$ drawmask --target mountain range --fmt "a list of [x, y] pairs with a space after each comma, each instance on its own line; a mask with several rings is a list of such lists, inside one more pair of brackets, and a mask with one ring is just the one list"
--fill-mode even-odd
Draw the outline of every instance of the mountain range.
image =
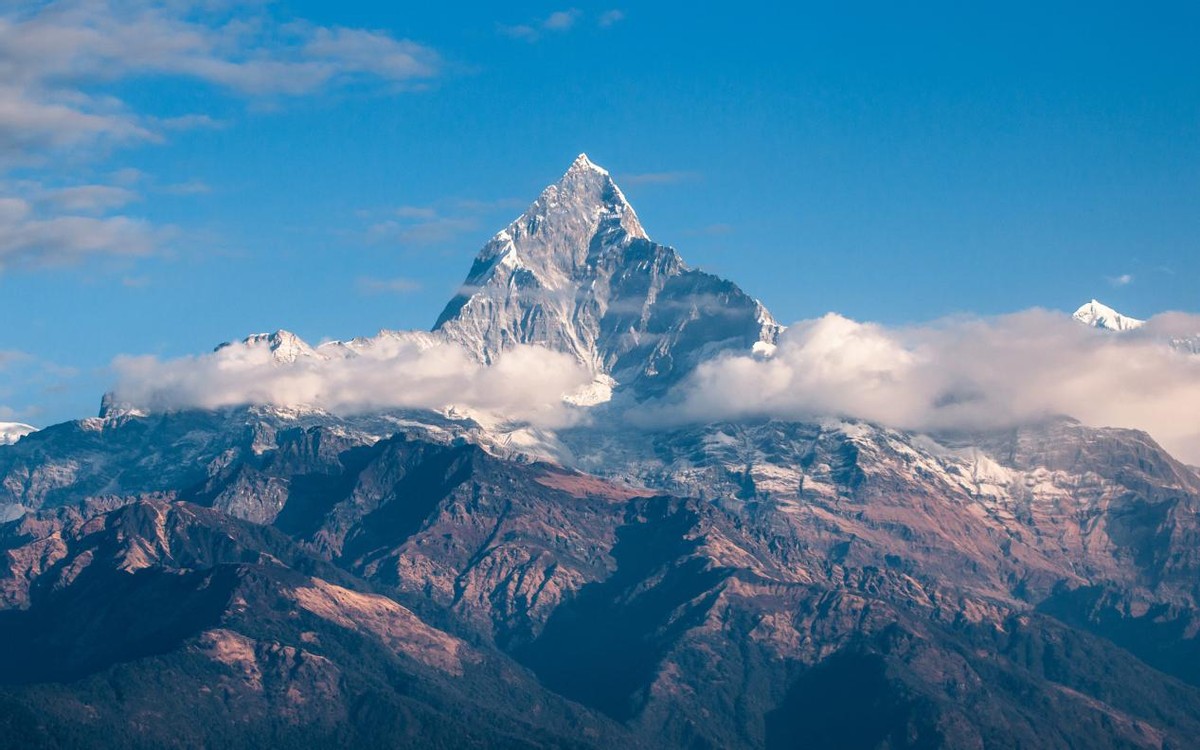
[[[11, 646], [0, 659], [0, 727], [12, 747], [304, 747], [1187, 748], [1200, 746], [1200, 473], [1172, 457], [1147, 434], [1051, 416], [1001, 429], [915, 433], [832, 415], [802, 421], [767, 418], [649, 427], [626, 419], [723, 353], [770, 359], [784, 327], [734, 283], [687, 266], [675, 250], [652, 241], [610, 174], [582, 156], [517, 219], [488, 242], [430, 332], [398, 332], [313, 346], [282, 330], [222, 346], [211, 357], [251, 356], [266, 373], [447, 346], [478, 368], [497, 368], [522, 347], [550, 351], [582, 374], [563, 406], [570, 417], [551, 427], [466, 408], [399, 406], [337, 411], [316, 404], [232, 403], [210, 408], [141, 403], [115, 391], [97, 416], [30, 432], [0, 449], [0, 637]], [[1093, 301], [1074, 314], [1079, 322], [1122, 335], [1141, 324]]]

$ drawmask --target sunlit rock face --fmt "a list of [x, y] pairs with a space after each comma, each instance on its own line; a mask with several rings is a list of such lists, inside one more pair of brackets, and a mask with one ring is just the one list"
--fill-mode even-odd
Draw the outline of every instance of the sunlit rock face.
[[514, 344], [533, 343], [570, 353], [600, 377], [610, 377], [643, 393], [659, 392], [708, 357], [727, 349], [750, 351], [757, 342], [774, 343], [780, 328], [765, 307], [731, 282], [688, 267], [674, 249], [651, 241], [628, 202], [609, 174], [581, 154], [558, 183], [550, 186], [520, 217], [490, 240], [478, 255], [460, 291], [439, 316], [434, 329], [462, 344], [482, 361], [492, 362]]

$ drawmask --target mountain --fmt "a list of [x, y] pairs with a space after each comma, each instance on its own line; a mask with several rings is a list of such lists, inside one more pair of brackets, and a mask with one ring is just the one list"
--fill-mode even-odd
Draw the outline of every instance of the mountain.
[[462, 288], [441, 313], [433, 329], [465, 347], [483, 362], [492, 362], [514, 344], [536, 343], [571, 354], [599, 377], [630, 385], [641, 394], [659, 393], [704, 360], [725, 349], [749, 350], [757, 344], [773, 344], [781, 329], [764, 306], [730, 282], [687, 266], [674, 249], [652, 242], [610, 174], [581, 154], [558, 183], [548, 187], [520, 217], [492, 238], [478, 254]]
[[1124, 331], [1136, 329], [1144, 325], [1145, 321], [1125, 316], [1093, 299], [1075, 311], [1072, 317], [1079, 322], [1092, 327], [1114, 331]]
[[[330, 425], [280, 431], [167, 482], [158, 496], [76, 493], [92, 498], [25, 515], [0, 528], [6, 568], [0, 571], [0, 634], [28, 647], [7, 657], [0, 713], [78, 739], [129, 716], [154, 710], [187, 737], [208, 737], [205, 727], [252, 715], [243, 738], [222, 736], [222, 745], [308, 737], [315, 743], [346, 737], [372, 747], [419, 735], [491, 747], [501, 735], [515, 746], [602, 745], [665, 747], [993, 746], [1006, 736], [1026, 747], [1187, 747], [1200, 727], [1194, 632], [1200, 480], [1142, 435], [1056, 422], [1008, 434], [933, 441], [855, 423], [720, 425], [662, 435], [654, 453], [627, 447], [647, 465], [608, 480], [558, 466], [500, 460], [468, 442], [430, 442], [400, 434], [364, 445]], [[106, 428], [152, 457], [157, 450], [140, 417]], [[178, 700], [157, 707], [143, 685], [159, 685]], [[154, 723], [141, 722], [139, 740], [161, 747]], [[480, 735], [466, 716], [486, 716], [497, 734]], [[196, 437], [206, 415], [196, 414], [176, 434]], [[192, 703], [206, 686], [223, 699]], [[398, 711], [404, 727], [375, 723]]]
[[[687, 266], [674, 249], [652, 242], [610, 174], [581, 154], [557, 183], [549, 186], [519, 218], [494, 236], [480, 251], [458, 294], [447, 304], [430, 332], [382, 331], [375, 336], [311, 345], [286, 330], [249, 335], [238, 344], [221, 344], [213, 356], [279, 366], [311, 367], [320, 363], [360, 357], [389, 358], [400, 349], [422, 351], [448, 345], [481, 365], [492, 365], [516, 345], [532, 345], [568, 354], [592, 376], [592, 385], [568, 396], [571, 403], [584, 408], [608, 401], [616, 390], [638, 400], [661, 394], [701, 363], [725, 351], [770, 351], [782, 329], [763, 305], [729, 281]], [[101, 414], [144, 412], [144, 408], [109, 397]]]
[[9, 422], [0, 422], [0, 445], [5, 445], [14, 443], [23, 436], [37, 430], [28, 424]]
[[[1093, 300], [1078, 309], [1073, 315], [1073, 319], [1085, 325], [1107, 331], [1122, 332], [1135, 330], [1143, 327], [1147, 322], [1123, 315], [1095, 300]], [[1200, 355], [1200, 332], [1196, 332], [1194, 327], [1177, 331], [1160, 330], [1165, 327], [1175, 328], [1168, 323], [1159, 327], [1157, 338], [1161, 339], [1162, 343], [1180, 353], [1191, 355]]]
[[278, 531], [185, 503], [144, 497], [124, 504], [100, 503], [34, 516], [0, 527], [5, 566], [0, 572], [0, 639], [19, 646], [0, 654], [0, 726], [5, 726], [4, 745], [12, 747], [399, 747], [590, 747], [610, 742], [637, 747], [637, 740], [611, 720], [570, 703], [540, 687], [521, 667], [485, 645], [473, 645], [435, 626], [364, 581], [310, 554]]
[[[593, 375], [595, 399], [578, 401], [566, 426], [513, 428], [448, 409], [378, 409], [336, 414], [313, 405], [247, 404], [218, 408], [137, 408], [108, 401], [101, 416], [47, 427], [0, 451], [0, 639], [20, 646], [0, 655], [0, 726], [9, 745], [171, 748], [210, 746], [793, 748], [1200, 748], [1200, 476], [1139, 431], [1091, 427], [1063, 416], [991, 431], [918, 434], [847, 419], [758, 419], [658, 428], [626, 425], [608, 395], [635, 409], [710, 357], [729, 351], [769, 353], [780, 329], [763, 306], [730, 282], [687, 267], [673, 249], [653, 243], [609, 174], [582, 156], [518, 220], [490, 240], [431, 332], [397, 332], [312, 347], [286, 331], [256, 335], [209, 355], [219, 365], [248, 359], [268, 375], [404, 351], [461, 346], [470, 365], [496, 363], [521, 344], [567, 353]], [[1131, 322], [1094, 302], [1084, 322]]]

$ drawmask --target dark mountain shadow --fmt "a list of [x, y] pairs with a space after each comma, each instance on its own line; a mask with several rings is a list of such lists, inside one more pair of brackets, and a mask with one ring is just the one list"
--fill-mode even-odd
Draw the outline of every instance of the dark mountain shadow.
[[701, 621], [714, 601], [716, 585], [728, 575], [726, 571], [706, 568], [707, 560], [689, 557], [701, 542], [685, 536], [695, 528], [700, 515], [681, 501], [659, 498], [635, 504], [618, 533], [612, 554], [618, 568], [607, 580], [584, 587], [575, 599], [557, 609], [536, 641], [517, 648], [514, 654], [551, 690], [624, 721], [637, 713], [636, 693], [650, 684], [662, 659], [681, 634]]
[[34, 609], [0, 612], [0, 642], [9, 645], [0, 651], [0, 685], [73, 680], [118, 663], [169, 652], [186, 639], [218, 623], [238, 582], [238, 566], [224, 565], [209, 570], [181, 572], [152, 567], [132, 573], [96, 566], [84, 570], [72, 585], [43, 600]]
[[837, 653], [803, 673], [792, 685], [780, 705], [765, 716], [767, 750], [815, 750], [825, 748], [847, 750], [872, 750], [883, 747], [899, 750], [933, 750], [944, 746], [942, 735], [903, 686], [888, 678], [886, 660], [878, 654], [850, 650]]
[[290, 479], [287, 501], [272, 524], [277, 528], [296, 538], [307, 538], [319, 530], [330, 511], [339, 503], [349, 498], [357, 484], [361, 473], [386, 450], [395, 438], [381, 441], [369, 446], [356, 447], [342, 452], [338, 457], [342, 470], [337, 473], [307, 473], [293, 475]]
[[428, 452], [422, 451], [422, 455], [409, 457], [417, 460], [386, 493], [383, 504], [363, 518], [346, 542], [340, 558], [346, 561], [361, 561], [371, 553], [381, 550], [390, 551], [417, 532], [439, 503], [474, 474], [474, 459], [480, 452], [476, 446], [462, 445]]

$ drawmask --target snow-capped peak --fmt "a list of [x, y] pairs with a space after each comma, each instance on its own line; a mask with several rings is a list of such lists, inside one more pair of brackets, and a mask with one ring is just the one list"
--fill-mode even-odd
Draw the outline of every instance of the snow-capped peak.
[[1145, 321], [1125, 316], [1096, 300], [1093, 299], [1079, 308], [1072, 316], [1074, 320], [1089, 326], [1106, 330], [1117, 331], [1126, 331], [1141, 327]]
[[576, 158], [567, 172], [586, 170], [593, 171], [605, 176], [610, 175], [608, 171], [591, 161], [585, 153], [581, 153]]
[[[433, 327], [464, 344], [483, 361], [491, 362], [504, 346], [532, 340], [531, 330], [512, 337], [511, 326], [521, 327], [530, 308], [541, 308], [540, 319], [526, 320], [543, 329], [547, 326], [556, 330], [539, 341], [577, 354], [592, 347], [590, 343], [577, 340], [572, 319], [577, 290], [612, 271], [602, 271], [633, 244], [650, 240], [635, 212], [606, 170], [596, 165], [584, 154], [580, 154], [556, 183], [549, 185], [521, 216], [495, 235], [480, 251], [459, 295], [449, 303]], [[591, 354], [581, 355], [583, 361], [593, 364]]]
[[23, 436], [36, 431], [35, 427], [26, 424], [13, 422], [0, 422], [0, 445], [7, 445], [15, 443]]
[[[282, 364], [291, 364], [302, 358], [318, 357], [322, 356], [306, 342], [294, 333], [284, 330], [278, 330], [272, 333], [260, 333], [252, 334], [243, 339], [241, 344], [252, 349], [262, 347], [269, 349], [273, 361]], [[232, 345], [229, 341], [217, 347], [217, 351]]]
[[628, 384], [639, 379], [646, 394], [681, 377], [701, 360], [727, 348], [749, 351], [756, 342], [774, 343], [780, 328], [764, 307], [732, 283], [688, 267], [673, 248], [652, 242], [610, 173], [581, 153], [558, 182], [547, 187], [519, 218], [494, 236], [479, 253], [458, 295], [446, 305], [433, 330], [464, 347], [483, 363], [495, 362], [504, 350], [519, 344], [536, 344], [572, 355], [601, 381]]

